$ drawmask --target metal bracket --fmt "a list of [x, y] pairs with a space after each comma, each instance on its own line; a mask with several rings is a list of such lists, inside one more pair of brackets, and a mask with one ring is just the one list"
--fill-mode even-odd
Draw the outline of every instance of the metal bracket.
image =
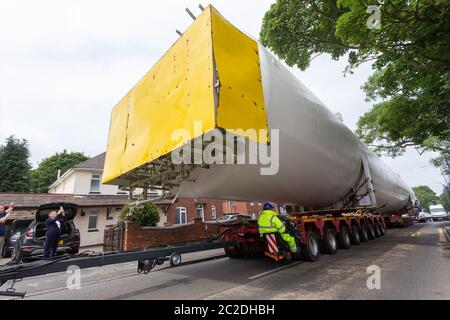
[[147, 274], [154, 268], [156, 264], [156, 260], [152, 259], [147, 259], [145, 260], [138, 260], [138, 273], [142, 273]]
[[0, 296], [13, 297], [19, 297], [22, 299], [25, 297], [26, 293], [27, 292], [16, 292], [16, 290], [14, 287], [16, 283], [22, 281], [22, 279], [12, 279], [11, 281], [11, 285], [4, 291], [0, 291]]

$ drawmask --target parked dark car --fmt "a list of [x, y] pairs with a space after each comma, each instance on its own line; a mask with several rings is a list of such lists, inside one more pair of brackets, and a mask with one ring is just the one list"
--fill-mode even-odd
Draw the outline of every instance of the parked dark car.
[[57, 254], [62, 254], [67, 253], [72, 254], [76, 254], [79, 252], [80, 240], [80, 234], [73, 221], [77, 213], [78, 209], [77, 204], [65, 203], [53, 203], [40, 206], [36, 211], [35, 220], [31, 222], [17, 242], [13, 250], [12, 255], [12, 260], [26, 260], [38, 256], [43, 255], [46, 230], [46, 226], [45, 222], [48, 217], [48, 214], [52, 211], [58, 211], [60, 207], [64, 207], [65, 215], [64, 220], [61, 226], [62, 234], [58, 244]]
[[4, 245], [1, 249], [1, 256], [5, 258], [10, 257], [13, 250], [17, 242], [21, 235], [25, 232], [27, 228], [34, 219], [17, 219], [15, 220], [11, 220], [7, 222], [5, 228]]

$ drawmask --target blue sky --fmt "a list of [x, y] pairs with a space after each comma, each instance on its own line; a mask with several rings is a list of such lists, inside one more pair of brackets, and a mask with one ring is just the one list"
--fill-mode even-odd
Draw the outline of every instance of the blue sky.
[[[192, 20], [184, 11], [187, 6], [197, 15], [199, 1], [172, 0], [164, 1], [95, 1], [55, 1], [41, 0], [37, 1], [3, 0], [0, 4], [0, 141], [12, 134], [30, 141], [33, 165], [37, 164], [42, 158], [60, 150], [81, 151], [92, 156], [105, 151], [111, 110], [118, 101], [151, 67], [177, 39], [176, 29], [185, 30]], [[367, 65], [360, 68], [353, 75], [343, 76], [345, 61], [332, 61], [328, 56], [322, 56], [315, 60], [306, 72], [291, 68], [292, 72], [334, 112], [340, 112], [348, 126], [353, 130], [359, 117], [371, 107], [360, 88], [371, 73], [371, 68]], [[411, 185], [428, 185], [436, 191], [441, 193], [443, 179], [438, 169], [432, 167], [429, 161], [431, 154], [420, 155], [414, 150], [410, 150], [403, 157], [383, 159]], [[263, 15], [273, 1], [261, 0], [218, 0], [210, 2], [231, 22], [254, 37], [258, 36]]]

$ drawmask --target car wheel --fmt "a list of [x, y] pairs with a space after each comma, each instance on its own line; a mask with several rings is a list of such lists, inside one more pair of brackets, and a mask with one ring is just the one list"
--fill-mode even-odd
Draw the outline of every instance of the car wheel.
[[7, 258], [9, 256], [8, 251], [8, 246], [6, 242], [5, 242], [1, 249], [1, 255], [3, 258]]
[[368, 225], [368, 237], [370, 240], [374, 240], [376, 238], [375, 233], [375, 231], [373, 226], [370, 222]]
[[359, 229], [357, 225], [353, 225], [352, 228], [352, 232], [350, 236], [351, 244], [354, 245], [359, 245], [360, 243], [361, 242]]
[[314, 262], [318, 260], [320, 256], [319, 244], [319, 240], [318, 237], [315, 232], [314, 232], [310, 230], [306, 232], [306, 243], [301, 245], [301, 253], [302, 257], [304, 260]]
[[368, 242], [369, 240], [368, 233], [366, 225], [362, 224], [361, 223], [360, 232], [360, 238], [361, 242]]
[[322, 249], [323, 253], [335, 255], [337, 253], [338, 249], [337, 239], [335, 230], [332, 228], [326, 228], [325, 232], [324, 233], [324, 237], [322, 240]]
[[21, 261], [20, 260], [20, 246], [18, 242], [14, 247], [12, 253], [11, 252], [11, 257], [12, 261], [17, 262]]
[[338, 242], [339, 248], [344, 249], [349, 249], [351, 244], [351, 242], [348, 228], [346, 228], [348, 227], [344, 225], [340, 227], [340, 231], [338, 237]]

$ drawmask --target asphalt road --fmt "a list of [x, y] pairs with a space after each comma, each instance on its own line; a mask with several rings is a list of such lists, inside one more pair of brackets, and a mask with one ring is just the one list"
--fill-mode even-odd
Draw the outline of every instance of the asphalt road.
[[[135, 273], [136, 263], [130, 263], [86, 270], [82, 270], [82, 281], [80, 289], [65, 289], [67, 274], [48, 275], [24, 280], [16, 285], [17, 290], [26, 290], [28, 294], [26, 299], [218, 299], [405, 299], [450, 299], [450, 246], [445, 237], [441, 227], [442, 223], [415, 224], [409, 228], [389, 230], [385, 237], [357, 246], [352, 246], [350, 250], [340, 250], [336, 256], [322, 255], [320, 261], [313, 263], [305, 262], [294, 263], [289, 265], [277, 263], [267, 259], [237, 260], [223, 258], [172, 268], [165, 268], [153, 271], [148, 275], [139, 275]], [[380, 268], [380, 289], [368, 289], [366, 282], [369, 276], [367, 268], [374, 265]], [[212, 251], [209, 256], [219, 255], [220, 251]]]

